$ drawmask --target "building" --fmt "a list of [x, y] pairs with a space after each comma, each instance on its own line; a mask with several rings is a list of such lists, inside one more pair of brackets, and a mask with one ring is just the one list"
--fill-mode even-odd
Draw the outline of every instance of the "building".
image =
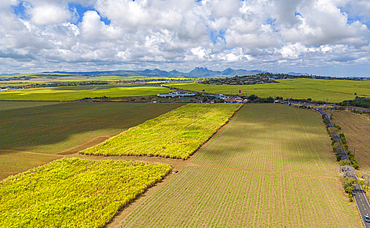
[[188, 99], [195, 98], [195, 94], [188, 93], [184, 93], [176, 91], [173, 92], [165, 94], [158, 94], [157, 97], [164, 98], [169, 98], [169, 99], [173, 98]]
[[248, 99], [245, 99], [238, 97], [234, 98], [232, 98], [226, 99], [224, 101], [224, 103], [247, 103], [248, 101]]

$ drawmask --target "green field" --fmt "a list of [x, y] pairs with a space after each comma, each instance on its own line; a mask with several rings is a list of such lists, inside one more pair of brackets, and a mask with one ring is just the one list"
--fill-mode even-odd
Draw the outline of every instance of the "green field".
[[162, 93], [167, 93], [172, 91], [168, 89], [163, 87], [157, 87], [149, 85], [122, 85], [118, 86], [108, 85], [102, 86], [73, 86], [37, 88], [31, 89], [23, 89], [0, 92], [0, 100], [21, 100], [44, 101], [68, 101], [79, 100], [88, 97], [92, 98], [97, 97], [116, 97], [139, 96], [143, 96], [156, 95]]
[[15, 109], [24, 108], [30, 108], [35, 107], [49, 105], [53, 105], [58, 104], [60, 103], [52, 102], [12, 102], [2, 101], [4, 102], [0, 102], [0, 111], [5, 110]]
[[344, 100], [354, 99], [356, 97], [355, 93], [359, 96], [370, 97], [370, 80], [363, 81], [343, 80], [306, 79], [284, 79], [280, 80], [275, 80], [280, 83], [273, 83], [254, 85], [212, 85], [196, 83], [186, 83], [170, 84], [167, 86], [188, 90], [200, 92], [205, 91], [203, 92], [218, 94], [238, 95], [240, 89], [242, 96], [255, 94], [260, 97], [268, 97], [270, 96], [275, 97], [279, 96], [285, 98], [304, 99], [311, 98], [312, 100], [319, 101], [340, 102]]
[[56, 153], [81, 144], [95, 137], [102, 136], [112, 136], [120, 133], [129, 128], [142, 123], [147, 120], [154, 118], [171, 110], [180, 107], [182, 104], [136, 104], [114, 103], [59, 103], [61, 104], [36, 107], [24, 109], [16, 109], [0, 111], [0, 130], [1, 140], [0, 149], [9, 149], [51, 153]]
[[213, 135], [222, 125], [226, 123], [229, 119], [241, 105], [239, 104], [189, 104], [148, 121], [138, 126], [134, 127], [107, 141], [95, 147], [89, 148], [79, 153], [90, 155], [139, 155], [156, 156], [186, 159], [203, 143]]
[[350, 203], [342, 188], [336, 168], [335, 156], [332, 154], [330, 140], [320, 116], [313, 111], [298, 109], [292, 107], [279, 105], [245, 105], [226, 126], [197, 153], [193, 161], [193, 165], [185, 168], [181, 171], [163, 187], [148, 198], [133, 211], [122, 223], [122, 227], [362, 227], [361, 221], [354, 203]]
[[171, 170], [171, 166], [162, 164], [158, 165], [152, 165], [136, 162], [114, 161], [110, 160], [98, 161], [91, 161], [74, 158], [76, 159], [61, 159], [44, 166], [33, 169], [15, 176], [10, 177], [0, 182], [0, 227], [102, 227], [116, 214], [119, 209], [127, 205], [147, 188], [153, 185], [160, 180]]

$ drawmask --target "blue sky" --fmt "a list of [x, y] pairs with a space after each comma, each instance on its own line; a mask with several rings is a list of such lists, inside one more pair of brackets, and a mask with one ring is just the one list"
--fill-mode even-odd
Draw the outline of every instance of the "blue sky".
[[206, 67], [213, 70], [223, 70], [227, 68], [257, 69], [275, 72], [301, 72], [321, 75], [344, 76], [370, 76], [369, 64], [370, 56], [370, 1], [364, 0], [351, 1], [343, 0], [292, 1], [288, 0], [209, 0], [205, 1], [191, 0], [74, 0], [2, 0], [0, 7], [2, 18], [0, 22], [0, 74], [11, 73], [26, 73], [52, 71], [84, 71], [125, 69], [130, 70], [153, 69], [189, 71], [196, 67]]

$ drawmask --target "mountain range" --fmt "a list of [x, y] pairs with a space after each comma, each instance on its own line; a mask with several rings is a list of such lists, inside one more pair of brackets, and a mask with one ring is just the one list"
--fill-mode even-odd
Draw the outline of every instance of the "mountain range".
[[[135, 76], [158, 77], [187, 77], [206, 78], [229, 77], [233, 77], [237, 75], [240, 76], [253, 75], [261, 73], [266, 73], [266, 71], [254, 70], [250, 70], [238, 69], [236, 70], [229, 68], [223, 71], [213, 71], [206, 68], [201, 67], [197, 67], [188, 73], [185, 73], [174, 70], [172, 71], [165, 71], [157, 69], [151, 70], [147, 69], [142, 71], [127, 71], [123, 70], [111, 71], [104, 71], [82, 72], [68, 72], [56, 71], [51, 73], [60, 73], [68, 75], [94, 76]], [[50, 73], [49, 71], [44, 73]]]

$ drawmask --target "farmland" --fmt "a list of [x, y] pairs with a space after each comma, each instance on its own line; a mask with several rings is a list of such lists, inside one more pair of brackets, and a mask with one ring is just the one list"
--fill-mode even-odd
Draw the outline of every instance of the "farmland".
[[311, 98], [312, 100], [319, 101], [340, 102], [344, 100], [353, 99], [357, 96], [363, 96], [370, 97], [370, 81], [333, 80], [313, 79], [282, 79], [277, 81], [280, 83], [275, 83], [252, 85], [211, 85], [196, 83], [186, 83], [170, 84], [167, 86], [188, 90], [200, 92], [205, 91], [203, 92], [218, 94], [229, 94], [237, 95], [240, 89], [242, 96], [254, 94], [260, 97], [268, 97], [270, 96], [275, 97], [279, 96], [284, 98], [305, 99]]
[[353, 153], [355, 153], [355, 157], [359, 164], [361, 170], [363, 171], [367, 170], [368, 172], [370, 169], [370, 147], [369, 143], [370, 137], [370, 122], [369, 118], [364, 115], [357, 114], [349, 111], [334, 111], [332, 114], [333, 122], [341, 127], [340, 132], [345, 134], [346, 139], [349, 149]]
[[[85, 149], [79, 145], [87, 147], [95, 145], [114, 135], [118, 134], [129, 128], [142, 123], [147, 120], [151, 119], [183, 105], [180, 104], [136, 104], [114, 103], [60, 103], [35, 107], [26, 107], [30, 104], [43, 104], [41, 103], [5, 102], [1, 102], [4, 106], [11, 109], [0, 111], [0, 133], [1, 137], [0, 152], [1, 159], [0, 180], [10, 174], [14, 174], [45, 163], [58, 158], [55, 153], [68, 154], [75, 153], [79, 150]], [[22, 151], [29, 151], [42, 153], [46, 154], [32, 154]]]
[[171, 91], [167, 88], [161, 87], [157, 87], [149, 85], [119, 85], [111, 86], [105, 85], [107, 86], [73, 86], [36, 88], [30, 89], [24, 89], [0, 92], [0, 100], [20, 100], [43, 101], [68, 101], [79, 100], [88, 97], [94, 98], [95, 97], [104, 97], [102, 96], [111, 97], [139, 96], [156, 95], [160, 93], [166, 93]]
[[181, 104], [135, 104], [113, 103], [61, 103], [56, 105], [44, 106], [22, 109], [16, 109], [0, 111], [0, 133], [2, 141], [0, 147], [0, 149], [26, 150], [31, 151], [49, 153], [56, 153], [81, 144], [95, 137], [102, 136], [112, 136], [118, 134], [122, 131], [165, 113], [173, 109], [181, 106]]
[[226, 123], [236, 110], [240, 108], [241, 104], [188, 104], [144, 123], [128, 130], [115, 137], [114, 137], [99, 145], [80, 152], [80, 153], [90, 155], [139, 155], [156, 156], [186, 159], [203, 143], [215, 133], [222, 125]]
[[100, 161], [91, 161], [74, 158], [57, 160], [51, 163], [8, 178], [1, 182], [0, 189], [0, 227], [102, 227], [116, 214], [119, 209], [125, 206], [138, 195], [164, 177], [172, 168], [168, 165], [153, 165], [135, 162], [114, 161], [110, 160]]
[[59, 104], [55, 102], [0, 102], [0, 111], [5, 110], [15, 109], [24, 108], [29, 108], [41, 106], [50, 105]]
[[362, 225], [357, 213], [355, 204], [349, 202], [343, 190], [336, 169], [335, 158], [331, 151], [330, 139], [326, 132], [320, 116], [313, 111], [297, 109], [292, 107], [277, 105], [245, 105], [230, 122], [195, 155], [192, 166], [187, 167], [181, 171], [163, 187], [148, 198], [131, 213], [122, 223], [122, 227], [187, 227], [308, 227], [358, 227]]

